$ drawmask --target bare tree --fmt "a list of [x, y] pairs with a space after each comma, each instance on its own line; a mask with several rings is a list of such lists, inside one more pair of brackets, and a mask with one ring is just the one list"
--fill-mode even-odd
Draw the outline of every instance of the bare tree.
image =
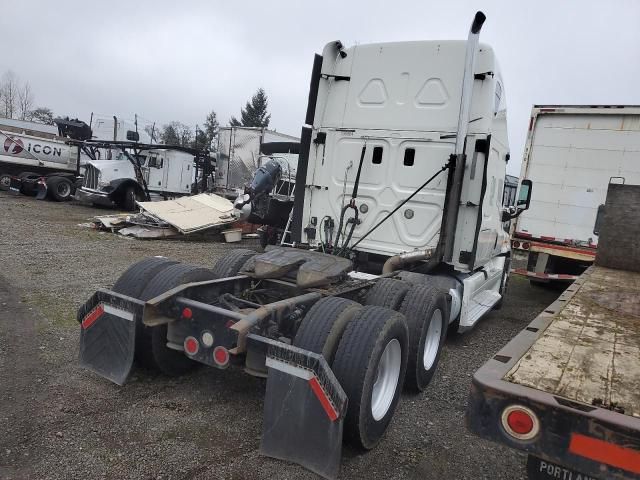
[[19, 90], [18, 93], [18, 100], [19, 120], [26, 120], [30, 118], [31, 109], [33, 106], [33, 96], [31, 88], [29, 82], [25, 82]]
[[0, 105], [6, 118], [13, 118], [13, 117], [17, 110], [18, 98], [18, 80], [15, 74], [10, 69], [4, 73], [0, 86], [0, 90], [2, 91], [2, 96]]
[[191, 146], [193, 139], [193, 134], [188, 126], [177, 121], [173, 121], [164, 126], [160, 138], [163, 144], [170, 145]]
[[162, 132], [159, 131], [159, 128], [156, 128], [155, 123], [152, 125], [147, 125], [144, 127], [144, 131], [149, 135], [151, 143], [158, 143], [161, 139]]

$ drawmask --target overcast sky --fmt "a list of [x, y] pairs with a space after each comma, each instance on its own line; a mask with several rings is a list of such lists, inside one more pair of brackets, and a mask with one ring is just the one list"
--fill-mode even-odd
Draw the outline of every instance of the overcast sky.
[[0, 72], [10, 69], [33, 86], [36, 106], [49, 106], [58, 115], [76, 116], [88, 122], [91, 112], [133, 119], [134, 113], [161, 125], [175, 119], [190, 125], [201, 124], [211, 108], [215, 110], [222, 125], [227, 123], [259, 86], [268, 92], [272, 129], [298, 136], [304, 118], [313, 53], [319, 53], [326, 42], [339, 39], [345, 44], [426, 39], [465, 39], [475, 11], [481, 9], [488, 16], [480, 40], [493, 46], [502, 68], [508, 103], [509, 128], [512, 156], [508, 172], [518, 175], [531, 105], [548, 103], [571, 104], [640, 104], [640, 2], [633, 0], [585, 1], [400, 1], [226, 1], [92, 1], [86, 2], [5, 0], [0, 18]]

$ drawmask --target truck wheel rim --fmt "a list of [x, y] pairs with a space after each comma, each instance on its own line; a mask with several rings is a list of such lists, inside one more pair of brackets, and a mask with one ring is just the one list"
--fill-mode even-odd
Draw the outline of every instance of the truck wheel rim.
[[380, 358], [377, 371], [377, 377], [372, 390], [371, 412], [374, 420], [379, 421], [385, 416], [390, 407], [396, 392], [401, 368], [402, 354], [400, 342], [394, 337], [386, 346]]
[[57, 187], [57, 192], [60, 196], [65, 197], [69, 195], [70, 193], [70, 188], [68, 184], [64, 183], [60, 183]]
[[441, 309], [436, 309], [432, 315], [425, 340], [423, 356], [423, 363], [425, 370], [430, 370], [434, 364], [439, 348], [440, 341], [443, 328], [443, 321]]
[[2, 175], [1, 177], [0, 175], [0, 186], [8, 188], [10, 187], [11, 179], [10, 177], [6, 175]]

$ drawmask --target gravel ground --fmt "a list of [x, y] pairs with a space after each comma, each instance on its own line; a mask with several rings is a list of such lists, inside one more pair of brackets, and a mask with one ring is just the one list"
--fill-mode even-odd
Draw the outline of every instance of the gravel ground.
[[[118, 387], [77, 366], [79, 328], [75, 322], [75, 310], [96, 288], [110, 286], [130, 263], [147, 256], [164, 255], [184, 262], [208, 266], [234, 246], [216, 242], [166, 240], [138, 241], [78, 226], [94, 215], [110, 213], [76, 204], [60, 204], [0, 193], [0, 452], [0, 479], [70, 479], [101, 478], [170, 479], [309, 479], [318, 477], [297, 466], [258, 455], [265, 382], [234, 370], [220, 371], [204, 368], [180, 379], [169, 379], [147, 371], [136, 371], [127, 386]], [[404, 394], [388, 433], [378, 447], [365, 455], [345, 447], [340, 478], [498, 479], [525, 478], [524, 455], [472, 436], [465, 430], [464, 413], [472, 373], [555, 299], [558, 293], [530, 287], [527, 282], [513, 276], [503, 308], [486, 316], [472, 333], [448, 338], [435, 379], [423, 395]]]

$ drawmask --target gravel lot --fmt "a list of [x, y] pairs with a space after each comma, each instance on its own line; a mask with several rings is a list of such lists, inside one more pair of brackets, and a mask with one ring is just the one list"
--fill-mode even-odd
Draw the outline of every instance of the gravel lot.
[[[235, 370], [220, 371], [204, 368], [180, 379], [170, 379], [145, 371], [136, 371], [127, 386], [118, 387], [78, 367], [78, 330], [74, 311], [98, 287], [109, 287], [130, 263], [147, 256], [162, 255], [193, 264], [208, 265], [236, 245], [203, 241], [133, 240], [79, 226], [94, 215], [110, 212], [75, 204], [58, 204], [0, 192], [0, 445], [0, 479], [72, 479], [99, 478], [182, 479], [298, 479], [319, 478], [298, 466], [259, 456], [264, 381]], [[389, 431], [377, 449], [364, 455], [345, 448], [340, 478], [500, 479], [525, 478], [525, 456], [469, 435], [464, 426], [464, 413], [472, 373], [557, 297], [558, 293], [532, 287], [525, 281], [514, 276], [503, 309], [489, 314], [472, 333], [448, 338], [436, 377], [427, 391], [420, 395], [404, 394]]]

